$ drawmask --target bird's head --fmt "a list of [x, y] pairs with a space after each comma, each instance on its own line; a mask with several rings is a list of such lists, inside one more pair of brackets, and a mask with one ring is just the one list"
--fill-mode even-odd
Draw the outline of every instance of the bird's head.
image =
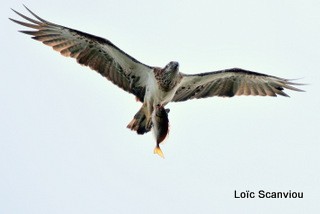
[[165, 73], [169, 74], [174, 75], [174, 76], [178, 74], [179, 70], [179, 63], [174, 61], [169, 62], [167, 65], [166, 65], [164, 69]]
[[181, 80], [182, 76], [179, 71], [179, 63], [174, 61], [170, 62], [158, 73], [160, 74], [158, 78], [160, 79], [161, 87], [166, 91], [170, 90], [177, 85], [177, 83]]

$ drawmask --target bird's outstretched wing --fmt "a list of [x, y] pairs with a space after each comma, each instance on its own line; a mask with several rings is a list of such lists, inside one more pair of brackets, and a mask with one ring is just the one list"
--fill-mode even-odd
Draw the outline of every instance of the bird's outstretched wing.
[[298, 91], [304, 91], [292, 86], [293, 85], [303, 85], [305, 84], [294, 83], [287, 79], [277, 77], [259, 73], [236, 68], [235, 68], [212, 72], [189, 75], [184, 74], [180, 85], [172, 101], [178, 102], [179, 101], [184, 101], [190, 99], [195, 99], [215, 96], [226, 97], [231, 97], [237, 95], [245, 95], [268, 96], [278, 96], [276, 95], [289, 96], [282, 90], [287, 89]]
[[37, 19], [32, 19], [14, 10], [13, 11], [30, 23], [16, 20], [9, 18], [14, 22], [29, 28], [36, 29], [31, 31], [20, 31], [20, 32], [31, 35], [33, 39], [40, 41], [44, 44], [50, 46], [55, 50], [67, 57], [71, 57], [76, 59], [78, 63], [89, 67], [108, 79], [121, 88], [133, 94], [141, 101], [143, 101], [145, 93], [145, 85], [148, 74], [153, 68], [142, 63], [130, 56], [110, 42], [109, 40], [92, 35], [76, 30], [52, 23], [39, 17], [26, 7], [26, 9]]

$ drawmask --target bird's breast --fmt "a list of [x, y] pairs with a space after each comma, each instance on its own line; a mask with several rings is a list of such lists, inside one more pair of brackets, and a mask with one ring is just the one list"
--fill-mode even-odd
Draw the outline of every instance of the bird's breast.
[[176, 90], [176, 88], [172, 88], [171, 90], [164, 90], [161, 86], [158, 80], [153, 76], [151, 76], [148, 81], [147, 88], [146, 86], [146, 91], [145, 102], [152, 102], [152, 103], [154, 106], [159, 104], [161, 105], [165, 105], [170, 102], [173, 98], [175, 94]]

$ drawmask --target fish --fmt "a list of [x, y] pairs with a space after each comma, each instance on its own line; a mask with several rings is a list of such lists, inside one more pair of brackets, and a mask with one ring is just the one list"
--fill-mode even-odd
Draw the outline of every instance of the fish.
[[154, 149], [154, 154], [156, 154], [163, 158], [164, 158], [164, 155], [160, 147], [160, 144], [165, 140], [168, 135], [169, 131], [169, 123], [168, 114], [170, 111], [170, 109], [166, 109], [162, 106], [158, 105], [155, 109], [152, 116], [152, 121], [153, 127], [152, 127], [154, 135], [156, 139], [156, 146]]

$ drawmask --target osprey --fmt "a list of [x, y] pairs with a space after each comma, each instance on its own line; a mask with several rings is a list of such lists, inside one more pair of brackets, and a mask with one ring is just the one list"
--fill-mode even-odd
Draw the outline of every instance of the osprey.
[[250, 71], [238, 68], [234, 68], [211, 72], [195, 74], [185, 74], [179, 71], [179, 63], [174, 61], [170, 62], [165, 67], [160, 67], [150, 66], [142, 63], [126, 53], [113, 44], [109, 40], [47, 21], [41, 18], [25, 7], [36, 19], [30, 18], [14, 10], [14, 12], [29, 22], [23, 22], [9, 18], [14, 22], [35, 30], [19, 32], [31, 35], [33, 39], [40, 41], [67, 57], [75, 58], [79, 64], [87, 66], [96, 71], [116, 85], [126, 91], [136, 96], [137, 100], [143, 102], [142, 106], [127, 127], [139, 134], [143, 134], [148, 132], [153, 128], [157, 143], [154, 153], [164, 157], [159, 145], [167, 137], [169, 124], [168, 115], [169, 109], [163, 108], [170, 102], [179, 102], [191, 99], [197, 99], [215, 96], [224, 97], [231, 97], [238, 95], [275, 96], [279, 95], [288, 96], [283, 90], [288, 89], [296, 91], [303, 91], [293, 86], [304, 84], [295, 83], [287, 79]]

